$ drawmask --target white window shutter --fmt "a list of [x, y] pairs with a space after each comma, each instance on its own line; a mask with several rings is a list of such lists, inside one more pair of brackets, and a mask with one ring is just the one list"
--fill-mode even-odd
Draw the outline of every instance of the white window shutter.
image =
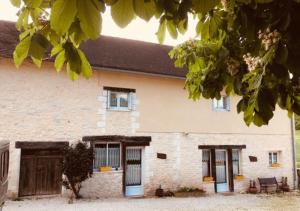
[[130, 92], [128, 95], [128, 108], [131, 110], [135, 110], [135, 109], [134, 100], [135, 102], [134, 97], [134, 93]]
[[111, 91], [107, 90], [107, 100], [106, 107], [107, 109], [110, 108], [110, 92]]
[[226, 110], [230, 111], [230, 98], [231, 97], [227, 96], [225, 102], [226, 100]]

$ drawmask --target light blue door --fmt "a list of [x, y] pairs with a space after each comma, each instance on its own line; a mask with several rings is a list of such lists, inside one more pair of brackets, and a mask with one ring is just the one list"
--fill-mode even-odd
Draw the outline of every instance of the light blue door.
[[126, 167], [125, 178], [126, 186], [125, 195], [128, 196], [140, 196], [144, 195], [144, 191], [142, 183], [142, 148], [131, 147], [127, 147], [126, 150]]
[[216, 158], [216, 178], [217, 188], [217, 192], [225, 192], [229, 191], [229, 188], [227, 175], [227, 154], [226, 150], [216, 150], [215, 154]]

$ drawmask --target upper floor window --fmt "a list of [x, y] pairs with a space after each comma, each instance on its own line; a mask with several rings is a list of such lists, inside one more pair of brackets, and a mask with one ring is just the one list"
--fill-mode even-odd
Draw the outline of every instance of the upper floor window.
[[109, 87], [105, 87], [103, 88], [107, 90], [107, 108], [113, 110], [131, 110], [132, 108], [133, 99], [132, 94], [136, 91], [132, 89], [128, 89]]
[[217, 99], [213, 99], [213, 109], [216, 111], [230, 111], [230, 100], [229, 96], [222, 96], [219, 100]]
[[108, 91], [108, 107], [109, 109], [124, 110], [129, 110], [130, 108], [130, 93], [126, 92], [122, 92]]

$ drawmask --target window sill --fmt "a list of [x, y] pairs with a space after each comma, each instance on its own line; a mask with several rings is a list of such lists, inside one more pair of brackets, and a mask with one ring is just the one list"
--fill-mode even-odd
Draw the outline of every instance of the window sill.
[[130, 112], [133, 110], [129, 109], [119, 109], [115, 108], [117, 109], [111, 108], [107, 108], [107, 111], [118, 112]]
[[215, 108], [212, 110], [215, 112], [229, 112], [231, 111], [227, 109]]
[[103, 172], [99, 171], [93, 171], [93, 174], [106, 174], [109, 173], [107, 174], [111, 173], [109, 174], [118, 173], [123, 173], [123, 170], [116, 170], [112, 171], [107, 171]]
[[204, 181], [203, 179], [203, 183], [206, 184], [215, 183], [215, 181]]
[[283, 167], [281, 166], [274, 167], [270, 166], [267, 168], [272, 169], [281, 169]]

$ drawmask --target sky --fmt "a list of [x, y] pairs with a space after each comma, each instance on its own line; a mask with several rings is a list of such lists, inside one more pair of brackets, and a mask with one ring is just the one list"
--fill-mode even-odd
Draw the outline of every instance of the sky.
[[[114, 22], [111, 17], [109, 10], [107, 10], [103, 16], [102, 30], [102, 34], [104, 35], [124, 38], [138, 40], [155, 43], [158, 43], [157, 38], [155, 34], [158, 28], [159, 21], [153, 18], [148, 22], [138, 18], [134, 19], [127, 27], [123, 28], [119, 28]], [[17, 14], [18, 9], [11, 5], [10, 0], [0, 0], [0, 20], [16, 21], [17, 19], [16, 12]], [[167, 32], [166, 38], [164, 44], [169, 45], [176, 45], [181, 43], [186, 40], [195, 36], [195, 31], [196, 21], [191, 19], [190, 20], [189, 27], [187, 32], [183, 36], [179, 35], [177, 39], [175, 40], [170, 37]]]

